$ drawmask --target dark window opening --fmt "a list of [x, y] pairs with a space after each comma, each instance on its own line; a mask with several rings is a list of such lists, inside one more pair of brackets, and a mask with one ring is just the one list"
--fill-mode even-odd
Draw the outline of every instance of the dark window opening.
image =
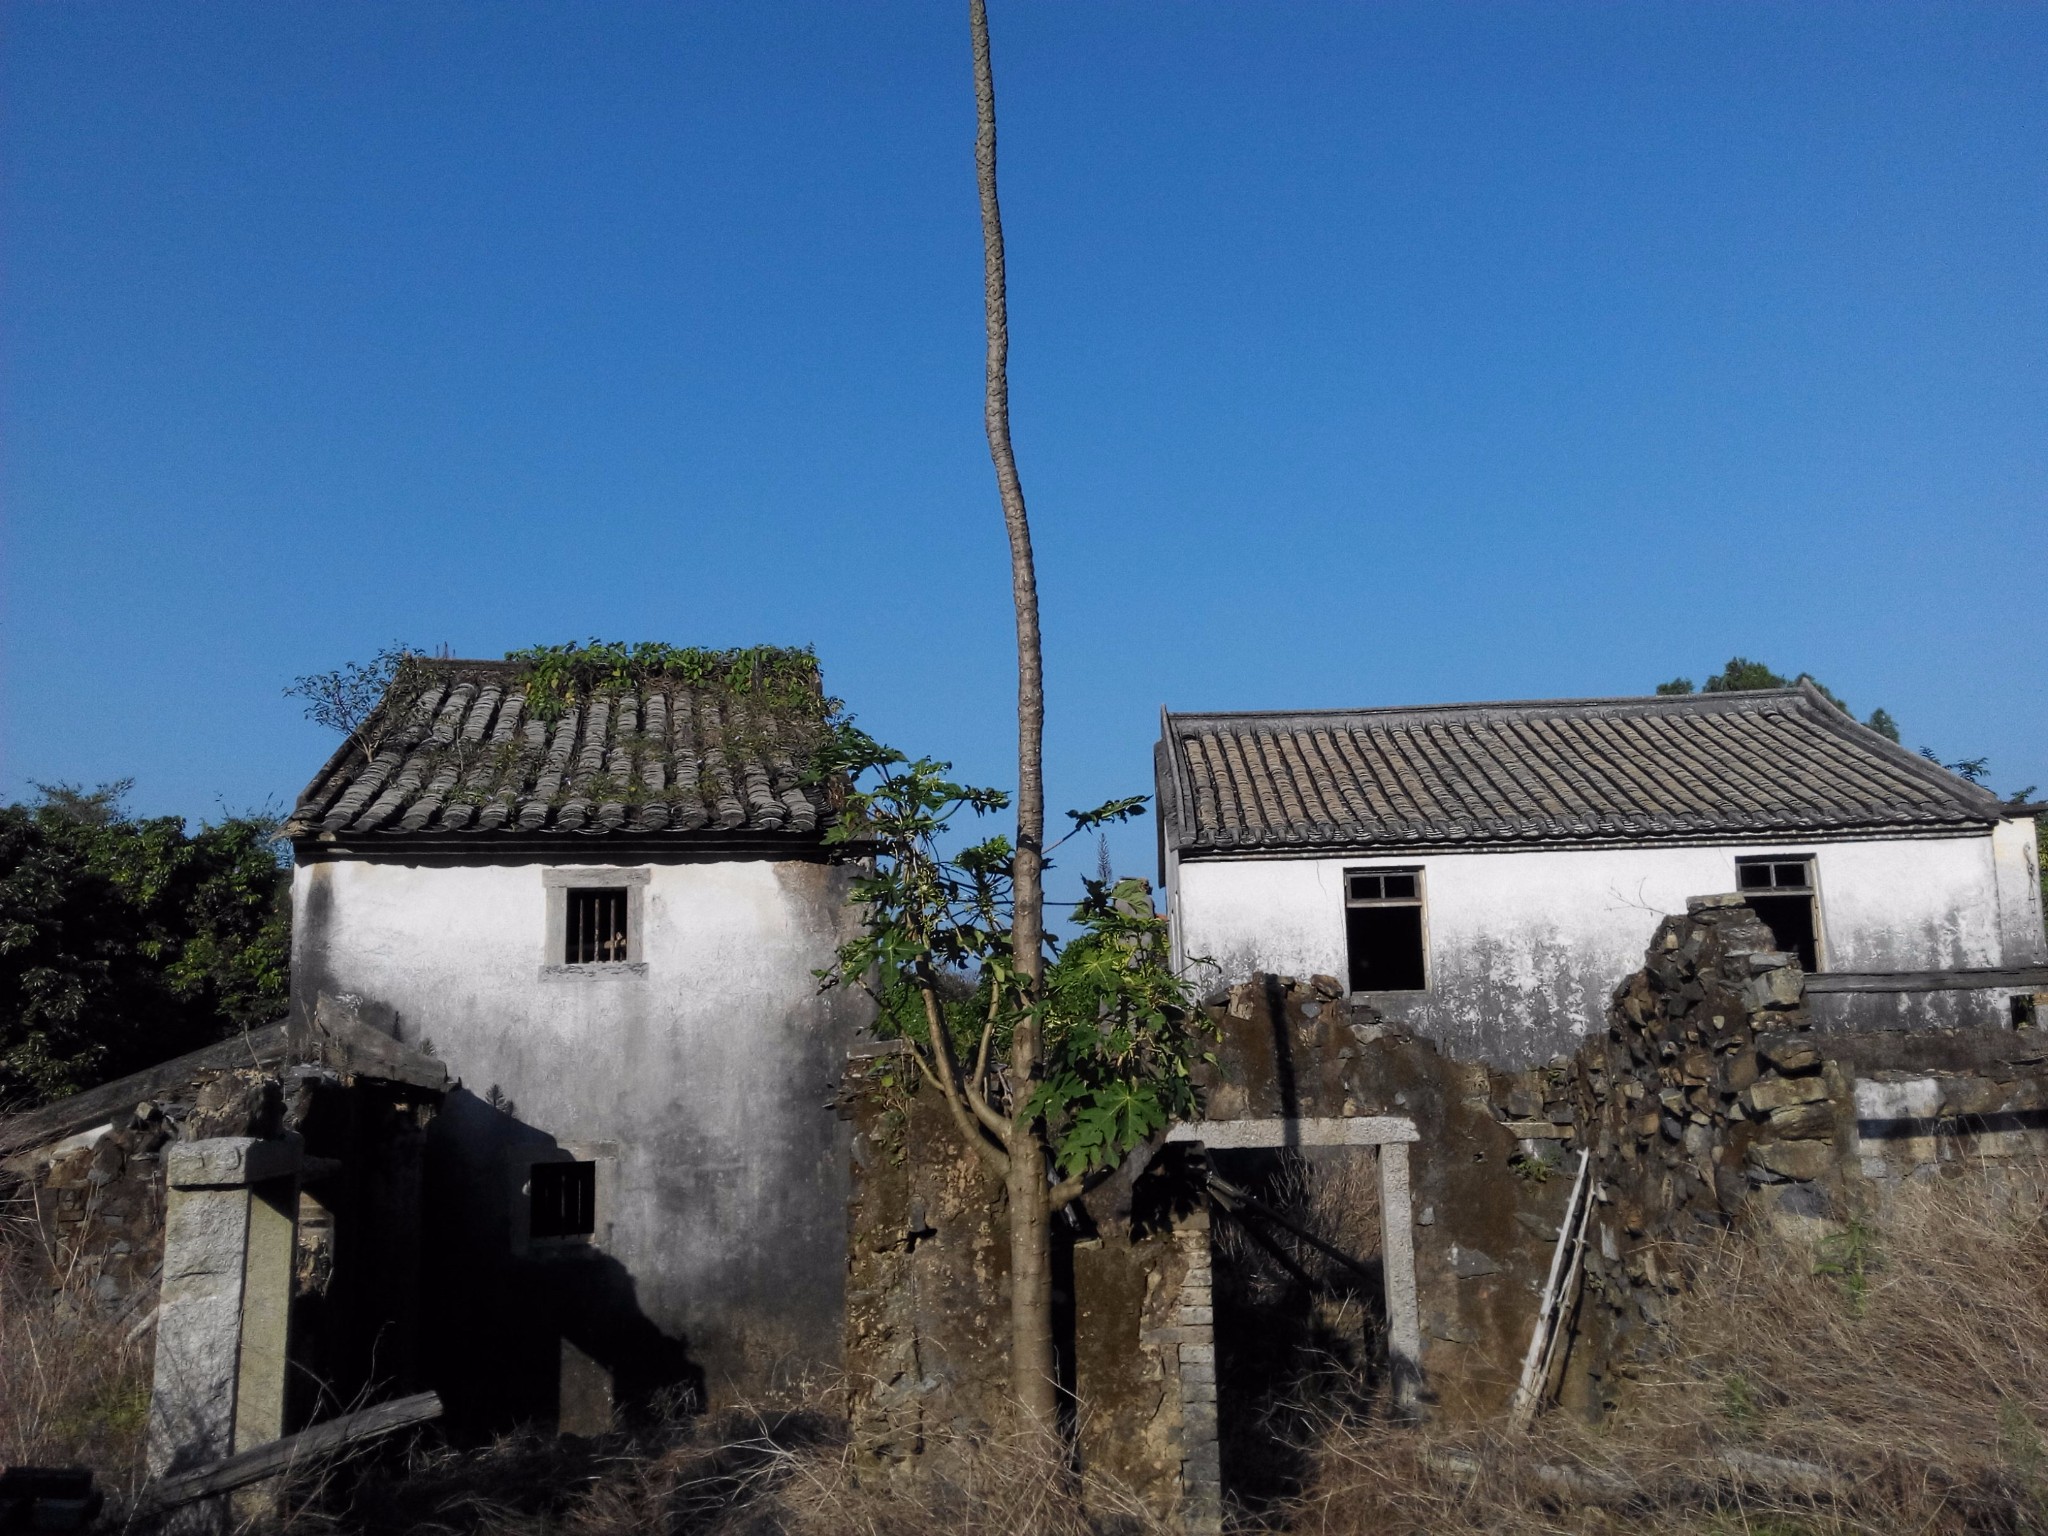
[[1427, 988], [1427, 977], [1420, 875], [1417, 870], [1352, 872], [1346, 875], [1346, 927], [1350, 988], [1354, 992], [1422, 991]]
[[1804, 971], [1818, 970], [1818, 922], [1810, 859], [1747, 859], [1737, 865], [1738, 887], [1757, 916], [1771, 931], [1778, 950], [1796, 955]]
[[568, 890], [565, 955], [566, 964], [621, 963], [628, 960], [628, 892], [622, 888], [573, 888]]
[[529, 1181], [530, 1236], [535, 1239], [587, 1236], [595, 1233], [595, 1163], [588, 1161], [539, 1162], [531, 1166]]

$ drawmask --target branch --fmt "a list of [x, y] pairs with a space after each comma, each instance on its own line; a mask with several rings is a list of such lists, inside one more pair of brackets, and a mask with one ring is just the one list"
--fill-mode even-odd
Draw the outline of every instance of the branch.
[[[1007, 1175], [1011, 1163], [1007, 1152], [1008, 1126], [982, 1104], [976, 1104], [962, 1092], [944, 1019], [934, 989], [922, 984], [919, 989], [925, 1005], [929, 1033], [933, 1043], [932, 1054], [938, 1075], [936, 1082], [962, 1136], [980, 1151], [998, 1173]], [[983, 1131], [985, 1125], [1004, 1145], [994, 1145]]]
[[1122, 1166], [1122, 1159], [1114, 1166], [1068, 1176], [1053, 1187], [1048, 1196], [1049, 1210], [1055, 1214], [1101, 1185]]

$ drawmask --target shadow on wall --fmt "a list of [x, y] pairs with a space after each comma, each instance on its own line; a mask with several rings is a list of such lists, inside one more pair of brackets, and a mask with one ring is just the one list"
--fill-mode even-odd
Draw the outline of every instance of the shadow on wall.
[[446, 1423], [457, 1438], [479, 1438], [523, 1424], [594, 1433], [613, 1415], [629, 1420], [655, 1408], [702, 1407], [706, 1380], [685, 1339], [666, 1334], [640, 1309], [635, 1282], [623, 1265], [596, 1245], [525, 1245], [521, 1202], [524, 1168], [563, 1151], [553, 1137], [516, 1119], [516, 1104], [495, 1105], [464, 1089], [450, 1092], [429, 1137], [426, 1166], [425, 1375], [447, 1406]]

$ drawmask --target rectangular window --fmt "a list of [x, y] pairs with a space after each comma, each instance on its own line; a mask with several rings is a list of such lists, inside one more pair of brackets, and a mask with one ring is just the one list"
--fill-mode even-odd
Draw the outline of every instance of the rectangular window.
[[532, 1163], [529, 1174], [529, 1235], [534, 1240], [589, 1236], [595, 1233], [596, 1165], [594, 1161], [557, 1161]]
[[585, 887], [567, 890], [565, 964], [576, 965], [622, 963], [628, 961], [628, 892], [625, 888]]
[[1772, 932], [1778, 949], [1796, 955], [1802, 968], [1810, 973], [1818, 969], [1818, 942], [1817, 897], [1811, 856], [1771, 857], [1737, 859], [1737, 886], [1747, 903]]
[[1354, 992], [1426, 991], [1427, 974], [1421, 870], [1415, 869], [1346, 871], [1346, 925], [1350, 988]]

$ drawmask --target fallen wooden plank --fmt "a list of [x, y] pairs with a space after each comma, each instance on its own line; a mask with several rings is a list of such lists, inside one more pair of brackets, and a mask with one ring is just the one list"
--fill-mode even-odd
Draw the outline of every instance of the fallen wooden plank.
[[2010, 968], [1981, 968], [1929, 971], [1908, 971], [1871, 973], [1819, 972], [1804, 977], [1805, 990], [1810, 993], [1917, 992], [2001, 988], [2048, 989], [2048, 965]]
[[303, 1431], [241, 1452], [205, 1467], [164, 1479], [144, 1490], [143, 1502], [150, 1507], [167, 1508], [223, 1493], [291, 1471], [344, 1448], [439, 1417], [444, 1408], [437, 1393], [427, 1392], [385, 1403], [311, 1427]]

